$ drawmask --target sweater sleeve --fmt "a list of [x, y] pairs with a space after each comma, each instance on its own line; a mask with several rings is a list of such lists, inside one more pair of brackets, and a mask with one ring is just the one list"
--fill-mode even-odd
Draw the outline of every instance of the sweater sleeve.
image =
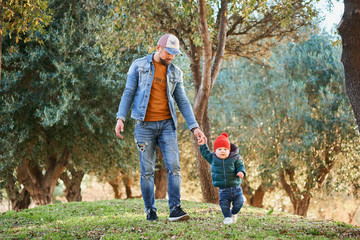
[[202, 144], [204, 145], [200, 145], [199, 147], [201, 155], [203, 156], [206, 161], [210, 164], [212, 163], [212, 154], [210, 150], [209, 149], [207, 144]]

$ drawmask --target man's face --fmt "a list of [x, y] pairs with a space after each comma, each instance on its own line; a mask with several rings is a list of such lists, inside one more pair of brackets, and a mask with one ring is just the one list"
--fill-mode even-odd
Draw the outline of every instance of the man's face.
[[160, 63], [161, 63], [166, 66], [170, 65], [171, 61], [172, 60], [174, 59], [174, 55], [169, 54], [166, 50], [165, 48], [161, 47], [159, 47], [158, 52], [159, 50]]
[[216, 156], [220, 159], [225, 159], [229, 156], [230, 152], [230, 150], [224, 147], [220, 147], [216, 149], [215, 152]]

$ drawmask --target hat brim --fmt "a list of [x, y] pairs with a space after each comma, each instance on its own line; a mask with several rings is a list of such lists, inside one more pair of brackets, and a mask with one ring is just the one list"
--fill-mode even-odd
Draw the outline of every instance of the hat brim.
[[167, 47], [165, 48], [168, 53], [172, 55], [180, 55], [178, 54], [182, 55], [182, 54], [178, 49], [174, 48], [169, 48]]

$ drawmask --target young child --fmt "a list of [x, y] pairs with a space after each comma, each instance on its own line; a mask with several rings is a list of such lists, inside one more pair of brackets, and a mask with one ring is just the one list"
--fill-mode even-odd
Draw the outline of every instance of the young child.
[[[223, 223], [226, 224], [236, 223], [237, 219], [237, 215], [242, 207], [244, 201], [240, 184], [241, 184], [241, 180], [245, 175], [245, 168], [241, 157], [238, 153], [238, 147], [230, 143], [227, 133], [223, 133], [217, 137], [214, 143], [214, 154], [209, 150], [206, 139], [202, 139], [198, 141], [201, 154], [211, 165], [212, 183], [214, 187], [219, 187], [219, 204], [224, 217]], [[232, 209], [229, 208], [232, 202]]]

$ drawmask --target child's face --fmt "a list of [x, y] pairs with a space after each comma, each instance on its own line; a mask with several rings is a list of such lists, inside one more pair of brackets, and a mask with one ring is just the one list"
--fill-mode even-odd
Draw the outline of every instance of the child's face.
[[216, 156], [220, 159], [225, 159], [229, 156], [230, 152], [230, 150], [224, 147], [220, 147], [216, 149], [215, 152]]

